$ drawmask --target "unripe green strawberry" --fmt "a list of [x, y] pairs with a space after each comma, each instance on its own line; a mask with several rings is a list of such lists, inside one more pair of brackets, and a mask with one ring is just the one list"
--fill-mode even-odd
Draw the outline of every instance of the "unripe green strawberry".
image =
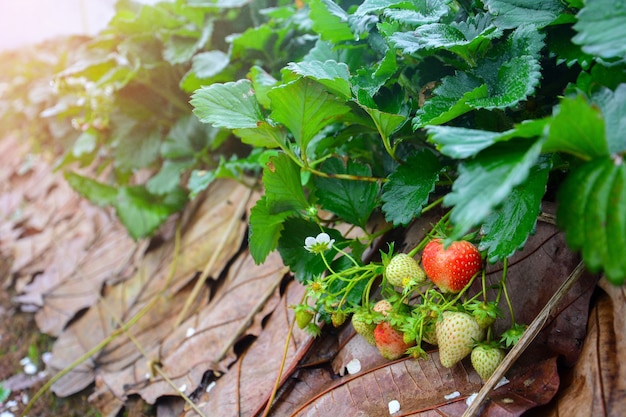
[[297, 324], [300, 329], [304, 329], [310, 323], [314, 316], [314, 314], [312, 311], [302, 308], [301, 310], [300, 308], [296, 310], [295, 314], [296, 322]]
[[362, 312], [355, 312], [352, 317], [351, 322], [356, 332], [364, 338], [370, 345], [375, 345], [374, 331], [376, 324], [372, 322], [368, 322], [366, 319], [366, 313]]
[[377, 302], [372, 309], [374, 311], [380, 313], [384, 316], [387, 316], [388, 312], [392, 310], [393, 308], [392, 304], [387, 300], [386, 299], [382, 299]]
[[393, 328], [393, 326], [388, 322], [382, 322], [377, 324], [374, 332], [375, 344], [381, 354], [385, 359], [392, 360], [398, 359], [406, 353], [407, 349], [414, 345], [414, 343], [405, 343], [403, 333]]
[[437, 346], [438, 344], [436, 332], [436, 321], [432, 320], [428, 320], [424, 325], [422, 332], [422, 341], [434, 346]]
[[346, 318], [346, 313], [342, 311], [336, 311], [332, 313], [331, 314], [331, 320], [334, 327], [338, 327], [342, 325], [345, 322]]
[[504, 351], [499, 347], [486, 344], [481, 344], [473, 348], [471, 355], [471, 363], [474, 368], [483, 381], [488, 380], [503, 360], [505, 356]]
[[436, 327], [436, 332], [439, 349], [440, 362], [444, 367], [449, 368], [453, 366], [471, 353], [473, 345], [477, 342], [482, 340], [484, 336], [484, 329], [481, 329], [473, 317], [467, 313], [461, 312], [445, 311], [437, 322]]
[[502, 314], [496, 303], [492, 301], [488, 302], [482, 302], [476, 301], [467, 306], [467, 307], [481, 328], [485, 329], [491, 326], [499, 316], [500, 318]]
[[385, 275], [389, 283], [394, 286], [403, 287], [409, 284], [416, 284], [425, 281], [426, 275], [416, 260], [407, 254], [403, 253], [399, 253], [392, 258], [385, 269]]

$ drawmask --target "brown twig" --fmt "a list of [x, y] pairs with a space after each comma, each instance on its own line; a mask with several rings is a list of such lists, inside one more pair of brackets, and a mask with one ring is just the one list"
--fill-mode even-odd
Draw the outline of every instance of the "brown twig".
[[472, 417], [480, 415], [482, 403], [487, 399], [487, 397], [504, 375], [535, 338], [542, 329], [560, 302], [584, 271], [584, 264], [580, 262], [547, 303], [526, 330], [516, 345], [511, 349], [493, 375], [488, 379], [475, 398], [472, 403], [465, 411], [462, 417]]

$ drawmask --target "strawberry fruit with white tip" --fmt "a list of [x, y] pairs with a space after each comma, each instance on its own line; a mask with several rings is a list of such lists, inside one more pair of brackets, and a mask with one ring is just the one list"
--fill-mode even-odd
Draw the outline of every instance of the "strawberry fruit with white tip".
[[436, 333], [439, 350], [440, 362], [445, 368], [450, 368], [460, 361], [472, 352], [473, 346], [484, 338], [485, 331], [478, 324], [472, 316], [464, 312], [446, 311], [442, 313], [436, 325]]

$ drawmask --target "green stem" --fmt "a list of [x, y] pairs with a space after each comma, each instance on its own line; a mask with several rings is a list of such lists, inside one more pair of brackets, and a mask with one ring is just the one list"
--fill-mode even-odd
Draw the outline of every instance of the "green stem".
[[505, 259], [503, 263], [503, 271], [501, 280], [501, 284], [502, 290], [504, 295], [510, 312], [512, 323], [512, 325], [515, 325], [515, 317], [513, 308], [508, 292], [506, 285], [506, 281], [508, 266], [508, 259], [505, 258]]
[[451, 212], [449, 211], [443, 215], [440, 219], [433, 227], [430, 233], [425, 236], [420, 243], [409, 252], [408, 253], [409, 256], [414, 257], [418, 252], [422, 250], [431, 239], [432, 231], [437, 230], [443, 223], [447, 222]]

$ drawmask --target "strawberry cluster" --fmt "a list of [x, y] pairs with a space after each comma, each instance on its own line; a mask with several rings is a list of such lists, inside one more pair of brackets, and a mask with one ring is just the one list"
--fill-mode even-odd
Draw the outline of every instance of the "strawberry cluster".
[[[302, 311], [298, 325], [303, 328], [311, 328], [315, 314], [322, 320], [339, 327], [351, 313], [351, 323], [355, 331], [369, 343], [377, 347], [381, 355], [388, 360], [396, 360], [408, 354], [416, 358], [426, 355], [425, 346], [438, 347], [438, 357], [442, 366], [451, 368], [469, 356], [472, 366], [483, 380], [488, 379], [503, 360], [506, 348], [511, 346], [521, 335], [523, 327], [513, 323], [512, 329], [496, 341], [492, 329], [494, 322], [501, 314], [499, 308], [500, 292], [496, 301], [487, 300], [481, 252], [468, 240], [453, 241], [446, 246], [444, 239], [435, 238], [426, 240], [409, 253], [395, 253], [391, 244], [388, 253], [381, 253], [382, 263], [349, 268], [341, 272], [333, 272], [319, 282], [311, 282], [308, 295], [316, 299], [315, 307], [297, 307], [296, 311]], [[483, 290], [468, 299], [467, 292], [473, 281], [482, 274]], [[347, 301], [360, 283], [363, 284], [360, 306]], [[369, 298], [370, 294], [377, 294], [378, 301], [372, 302]], [[416, 258], [421, 248], [421, 265]], [[329, 288], [337, 288], [344, 285], [339, 291], [331, 292]], [[382, 276], [379, 287], [373, 285]], [[500, 291], [505, 290], [503, 276]]]

